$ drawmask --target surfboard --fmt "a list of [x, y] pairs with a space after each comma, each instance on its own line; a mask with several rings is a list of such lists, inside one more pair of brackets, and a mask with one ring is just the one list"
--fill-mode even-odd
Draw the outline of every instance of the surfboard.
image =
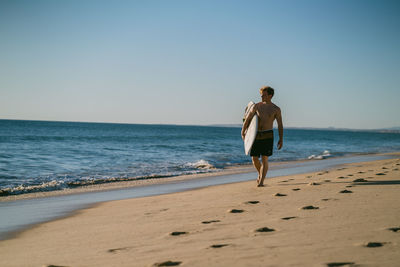
[[[248, 155], [249, 155], [250, 151], [256, 137], [258, 129], [258, 116], [256, 115], [254, 115], [249, 125], [245, 134], [244, 142], [244, 146], [245, 154]], [[245, 111], [245, 115], [244, 118], [248, 118], [247, 117], [253, 105], [255, 105], [255, 103], [251, 101], [250, 101], [247, 106]]]

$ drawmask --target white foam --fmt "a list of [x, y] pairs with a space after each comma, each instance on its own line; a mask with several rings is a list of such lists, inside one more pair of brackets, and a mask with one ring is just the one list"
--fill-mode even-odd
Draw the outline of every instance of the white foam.
[[325, 150], [322, 155], [327, 157], [330, 156], [331, 156], [330, 151], [329, 150]]
[[325, 150], [324, 152], [323, 150], [323, 153], [319, 155], [314, 155], [314, 154], [309, 156], [308, 159], [311, 160], [313, 159], [318, 160], [326, 159], [326, 158], [331, 156], [330, 152], [329, 150]]
[[189, 163], [187, 164], [190, 168], [191, 167], [198, 169], [205, 170], [211, 169], [215, 169], [215, 167], [207, 161], [202, 159], [198, 161], [193, 163]]
[[2, 190], [3, 192], [7, 192], [10, 194], [16, 194], [34, 192], [47, 191], [51, 191], [51, 190], [65, 188], [64, 181], [62, 181], [52, 180], [52, 181], [38, 185], [22, 185], [16, 186], [12, 188], [3, 188]]

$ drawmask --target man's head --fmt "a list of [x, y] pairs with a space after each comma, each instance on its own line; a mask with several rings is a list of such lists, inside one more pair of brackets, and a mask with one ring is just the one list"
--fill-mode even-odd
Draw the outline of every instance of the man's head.
[[268, 86], [263, 86], [265, 87], [260, 88], [260, 93], [263, 101], [271, 100], [274, 94], [274, 89], [272, 87]]

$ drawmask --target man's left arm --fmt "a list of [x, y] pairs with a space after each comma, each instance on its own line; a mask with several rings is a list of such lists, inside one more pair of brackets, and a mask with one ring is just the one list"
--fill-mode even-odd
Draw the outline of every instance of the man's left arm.
[[281, 112], [279, 106], [276, 114], [276, 118], [278, 126], [279, 138], [278, 144], [277, 145], [279, 151], [282, 148], [283, 144], [283, 126]]

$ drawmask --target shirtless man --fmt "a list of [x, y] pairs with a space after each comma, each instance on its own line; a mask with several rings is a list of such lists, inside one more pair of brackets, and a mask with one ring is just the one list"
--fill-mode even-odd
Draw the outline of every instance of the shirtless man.
[[[268, 157], [272, 155], [273, 151], [273, 123], [275, 119], [278, 125], [279, 139], [277, 146], [278, 150], [282, 149], [283, 141], [283, 126], [280, 108], [270, 101], [274, 94], [274, 89], [268, 86], [264, 86], [260, 90], [262, 101], [253, 106], [244, 122], [241, 134], [243, 139], [251, 120], [255, 114], [259, 117], [258, 132], [255, 140], [250, 152], [253, 164], [257, 170], [258, 174], [257, 182], [259, 187], [264, 186], [264, 182], [268, 169]], [[259, 159], [261, 154], [262, 164]]]

